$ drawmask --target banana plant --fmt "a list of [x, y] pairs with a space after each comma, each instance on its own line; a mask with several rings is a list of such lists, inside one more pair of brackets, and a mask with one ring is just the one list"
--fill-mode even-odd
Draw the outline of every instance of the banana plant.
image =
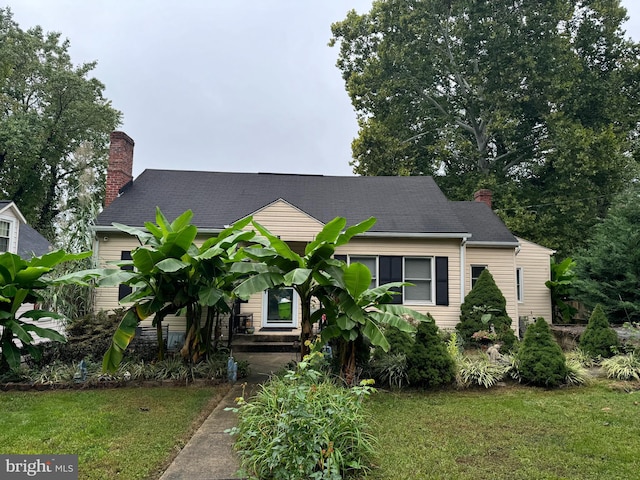
[[404, 306], [390, 303], [392, 295], [399, 293], [393, 290], [411, 284], [406, 282], [392, 282], [373, 288], [369, 288], [372, 278], [370, 270], [364, 265], [356, 262], [349, 265], [342, 263], [341, 268], [332, 270], [332, 287], [325, 289], [325, 296], [322, 300], [323, 307], [317, 314], [325, 316], [329, 325], [321, 331], [321, 341], [315, 348], [319, 348], [333, 340], [338, 340], [342, 377], [348, 385], [353, 384], [356, 368], [356, 340], [360, 337], [367, 339], [371, 345], [382, 348], [386, 353], [389, 349], [389, 344], [384, 335], [384, 326], [392, 326], [404, 332], [414, 333], [416, 328], [408, 319], [418, 322], [432, 321], [430, 317]]
[[41, 353], [39, 347], [34, 344], [33, 334], [54, 341], [65, 342], [66, 338], [55, 330], [38, 326], [25, 320], [37, 321], [44, 318], [62, 319], [62, 316], [54, 312], [35, 309], [19, 314], [20, 307], [26, 303], [37, 304], [41, 299], [41, 293], [48, 287], [58, 284], [83, 283], [77, 278], [53, 279], [47, 275], [58, 265], [64, 262], [90, 257], [91, 251], [78, 254], [69, 254], [61, 249], [27, 261], [15, 254], [7, 252], [0, 255], [0, 346], [1, 350], [0, 361], [0, 374], [20, 365], [21, 353], [20, 345], [35, 358], [39, 358]]
[[373, 217], [345, 229], [347, 220], [342, 217], [337, 217], [325, 225], [312, 242], [307, 244], [303, 255], [294, 252], [289, 245], [257, 222], [251, 222], [259, 234], [253, 239], [254, 245], [242, 249], [244, 255], [254, 262], [243, 262], [234, 264], [232, 271], [249, 275], [247, 279], [235, 288], [234, 292], [238, 297], [246, 299], [251, 295], [274, 287], [287, 286], [292, 287], [299, 295], [301, 306], [301, 359], [310, 352], [309, 342], [312, 337], [311, 303], [314, 297], [319, 299], [323, 296], [323, 289], [331, 285], [331, 275], [334, 270], [339, 270], [342, 262], [333, 258], [336, 248], [348, 243], [354, 235], [363, 233], [370, 229], [377, 220]]
[[127, 347], [135, 335], [136, 328], [141, 321], [153, 315], [153, 325], [157, 327], [158, 337], [159, 358], [163, 357], [162, 321], [167, 315], [185, 311], [187, 315], [186, 347], [181, 353], [191, 360], [196, 360], [201, 352], [202, 343], [211, 341], [204, 336], [200, 324], [201, 307], [220, 306], [228, 298], [233, 287], [227, 276], [239, 243], [250, 240], [256, 233], [242, 230], [251, 220], [251, 217], [240, 221], [207, 240], [199, 247], [194, 243], [198, 228], [191, 224], [193, 213], [187, 210], [172, 222], [168, 221], [160, 210], [156, 208], [156, 223], [146, 222], [144, 230], [120, 224], [114, 224], [117, 228], [138, 238], [142, 245], [131, 252], [132, 260], [117, 262], [118, 267], [132, 266], [132, 271], [96, 271], [99, 286], [117, 285], [122, 283], [133, 287], [132, 293], [123, 299], [122, 303], [133, 303], [127, 310], [113, 337], [111, 345], [103, 359], [103, 371], [113, 372], [118, 368]]

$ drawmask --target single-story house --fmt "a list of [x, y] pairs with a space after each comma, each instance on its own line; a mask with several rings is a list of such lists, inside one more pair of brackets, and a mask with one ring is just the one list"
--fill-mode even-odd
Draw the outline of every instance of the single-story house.
[[[369, 267], [376, 285], [392, 281], [407, 281], [416, 285], [404, 288], [399, 301], [418, 311], [431, 313], [441, 328], [452, 330], [459, 321], [460, 305], [483, 269], [488, 267], [507, 301], [507, 310], [517, 331], [519, 317], [543, 317], [551, 321], [550, 294], [544, 283], [550, 278], [550, 256], [553, 251], [514, 236], [491, 209], [491, 191], [477, 191], [475, 201], [448, 201], [431, 176], [382, 176], [378, 177], [253, 173], [242, 173], [147, 169], [134, 180], [132, 174], [134, 141], [123, 132], [113, 132], [111, 143], [105, 207], [96, 220], [94, 253], [97, 265], [106, 266], [109, 262], [128, 258], [138, 240], [113, 227], [114, 222], [139, 227], [154, 219], [158, 206], [170, 221], [190, 208], [194, 212], [193, 223], [198, 227], [201, 241], [240, 219], [250, 216], [301, 252], [327, 222], [338, 216], [345, 217], [351, 226], [372, 216], [378, 221], [371, 229], [335, 252], [349, 262], [361, 262]], [[299, 304], [292, 288], [259, 293], [241, 305], [242, 314], [251, 315], [257, 332], [284, 328], [297, 329], [300, 321]], [[95, 309], [109, 311], [119, 306], [118, 299], [128, 293], [122, 288], [99, 288], [95, 298]], [[170, 328], [176, 332], [184, 329], [179, 319], [173, 319]], [[279, 303], [287, 303], [287, 308], [278, 308]]]

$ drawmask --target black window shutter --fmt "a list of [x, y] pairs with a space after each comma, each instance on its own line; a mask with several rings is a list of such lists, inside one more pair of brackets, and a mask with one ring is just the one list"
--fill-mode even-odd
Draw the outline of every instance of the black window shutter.
[[449, 305], [448, 284], [448, 257], [435, 257], [436, 295], [436, 305], [442, 305], [447, 306]]
[[338, 260], [340, 260], [346, 263], [347, 261], [347, 256], [345, 255], [334, 255], [334, 258]]
[[[128, 295], [133, 292], [131, 286], [121, 284], [119, 287], [118, 296], [118, 300], [120, 300]], [[131, 253], [130, 251], [121, 251], [121, 260], [132, 260]], [[134, 266], [126, 266], [121, 269], [126, 270], [132, 271]]]
[[[403, 257], [399, 256], [379, 256], [379, 285], [381, 285], [392, 282], [403, 282], [402, 261]], [[398, 295], [394, 295], [391, 304], [402, 304], [402, 294]], [[401, 292], [401, 288], [394, 288], [393, 291]]]

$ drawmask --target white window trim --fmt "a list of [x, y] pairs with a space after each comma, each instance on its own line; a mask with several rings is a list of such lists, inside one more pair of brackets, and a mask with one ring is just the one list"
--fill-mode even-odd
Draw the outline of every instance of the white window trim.
[[[17, 223], [15, 218], [9, 217], [0, 217], [0, 221], [7, 222], [9, 224], [8, 241], [7, 248], [6, 252], [17, 253], [17, 231], [16, 227]], [[1, 253], [5, 252], [0, 252]]]
[[411, 283], [411, 280], [406, 278], [406, 260], [411, 259], [430, 260], [430, 278], [428, 279], [430, 282], [430, 300], [407, 300], [405, 289], [408, 287], [403, 287], [402, 298], [404, 305], [435, 305], [435, 256], [403, 256], [403, 281]]

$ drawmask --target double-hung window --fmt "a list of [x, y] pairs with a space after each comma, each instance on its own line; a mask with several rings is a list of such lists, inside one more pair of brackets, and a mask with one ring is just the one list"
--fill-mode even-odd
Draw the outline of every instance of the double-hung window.
[[9, 251], [10, 239], [11, 223], [7, 221], [0, 221], [0, 252], [5, 252]]
[[523, 271], [522, 267], [517, 267], [516, 270], [516, 283], [517, 301], [520, 302], [524, 302], [523, 281]]
[[426, 257], [404, 257], [404, 281], [413, 284], [413, 286], [404, 286], [404, 301], [407, 303], [433, 303], [433, 264], [432, 258]]

